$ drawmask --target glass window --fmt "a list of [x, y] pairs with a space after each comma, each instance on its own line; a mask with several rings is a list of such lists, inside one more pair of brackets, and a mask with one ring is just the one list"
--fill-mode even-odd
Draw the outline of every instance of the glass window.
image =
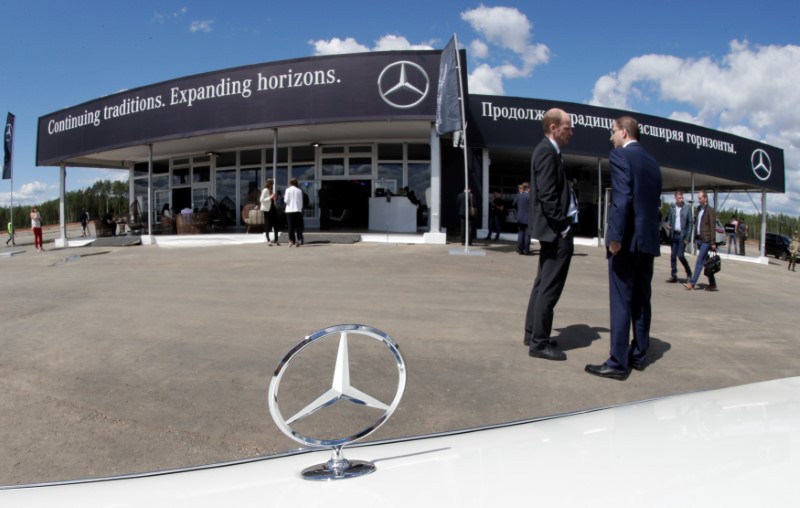
[[260, 176], [260, 170], [256, 169], [242, 169], [240, 173], [240, 206], [257, 203], [259, 202], [261, 185]]
[[[288, 163], [288, 148], [284, 147], [285, 148], [278, 148], [277, 161], [279, 163]], [[266, 150], [266, 163], [270, 165], [273, 161], [273, 150], [270, 148]]]
[[314, 171], [314, 165], [292, 165], [292, 177], [298, 179], [298, 181], [303, 180], [312, 180], [315, 178]]
[[210, 194], [209, 188], [205, 187], [193, 187], [192, 190], [192, 208], [195, 210], [201, 210], [205, 207], [207, 199]]
[[216, 172], [216, 188], [217, 200], [221, 202], [223, 199], [228, 198], [235, 204], [236, 200], [236, 170], [224, 170]]
[[426, 161], [430, 160], [430, 144], [408, 144], [408, 160], [419, 160]]
[[[303, 217], [316, 217], [316, 214], [318, 206], [318, 189], [317, 182], [313, 181], [299, 181], [298, 185], [301, 190], [308, 199], [303, 211]], [[304, 203], [306, 200], [304, 197]]]
[[193, 162], [196, 164], [201, 163], [206, 163], [210, 162], [210, 155], [204, 155], [202, 156], [197, 156], [193, 158]]
[[321, 169], [321, 174], [324, 176], [344, 176], [344, 158], [326, 158], [322, 160]]
[[210, 167], [206, 166], [201, 166], [199, 167], [194, 167], [192, 175], [192, 183], [199, 183], [210, 182]]
[[350, 157], [349, 162], [348, 175], [353, 176], [372, 176], [372, 158], [370, 157], [366, 158], [362, 157]]
[[324, 154], [343, 154], [345, 150], [344, 151], [344, 147], [340, 146], [322, 146], [320, 151]]
[[159, 175], [152, 177], [152, 185], [154, 190], [169, 190], [169, 175]]
[[232, 152], [225, 152], [218, 154], [216, 162], [217, 167], [232, 167], [236, 165], [236, 151]]
[[173, 167], [180, 166], [188, 165], [191, 159], [187, 158], [181, 158], [179, 159], [174, 159], [173, 162]]
[[154, 200], [155, 206], [156, 222], [161, 223], [162, 211], [165, 204], [169, 207], [169, 200], [170, 192], [167, 190], [160, 190], [154, 192]]
[[240, 164], [244, 166], [245, 165], [261, 165], [261, 149], [257, 150], [245, 150], [241, 151], [240, 158]]
[[431, 171], [431, 167], [429, 163], [408, 163], [408, 183], [409, 191], [413, 191], [422, 204], [428, 205], [426, 198], [426, 190], [430, 187]]
[[181, 186], [190, 184], [189, 176], [190, 168], [183, 168], [179, 169], [173, 169], [172, 184], [174, 186]]
[[148, 162], [138, 163], [134, 165], [134, 178], [141, 177], [146, 177], [148, 174]]
[[153, 161], [153, 174], [165, 174], [169, 172], [169, 162], [166, 160], [162, 161]]
[[349, 147], [349, 152], [352, 153], [360, 153], [358, 154], [371, 153], [372, 151], [372, 146], [370, 145], [368, 146], [353, 146]]
[[314, 149], [312, 146], [298, 146], [292, 148], [292, 163], [303, 162], [314, 162], [315, 158]]
[[403, 182], [403, 163], [380, 163], [378, 166], [378, 179], [391, 180], [399, 183]]
[[[138, 201], [140, 205], [142, 223], [147, 224], [148, 220], [148, 212], [149, 208], [148, 195], [148, 188], [147, 179], [134, 180], [134, 200]], [[128, 217], [130, 212], [129, 208], [127, 208], [118, 211], [115, 215], [121, 217], [123, 216]]]
[[288, 185], [288, 167], [284, 166], [279, 166], [276, 173], [275, 182], [275, 190], [281, 189], [285, 189]]
[[381, 160], [403, 160], [403, 144], [378, 144], [378, 158]]

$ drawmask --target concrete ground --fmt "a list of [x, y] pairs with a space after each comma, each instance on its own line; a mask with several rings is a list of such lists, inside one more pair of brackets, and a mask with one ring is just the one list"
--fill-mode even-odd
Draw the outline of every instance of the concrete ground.
[[[37, 253], [28, 245], [22, 254], [0, 257], [0, 322], [0, 485], [83, 478], [181, 467], [271, 454], [300, 446], [280, 433], [269, 415], [266, 390], [276, 366], [292, 345], [311, 332], [339, 323], [361, 323], [381, 329], [397, 340], [408, 364], [408, 385], [397, 413], [369, 439], [413, 435], [534, 417], [684, 392], [800, 375], [800, 341], [795, 313], [800, 292], [800, 273], [787, 272], [786, 262], [770, 259], [768, 265], [725, 260], [718, 278], [719, 292], [687, 291], [679, 284], [667, 284], [669, 257], [657, 258], [654, 282], [651, 364], [622, 383], [584, 374], [585, 363], [601, 363], [608, 354], [607, 275], [603, 249], [577, 245], [566, 288], [555, 314], [554, 335], [569, 357], [564, 363], [529, 358], [521, 340], [524, 316], [538, 257], [517, 256], [510, 241], [485, 245], [486, 256], [451, 255], [454, 245], [312, 244], [297, 249], [259, 244], [170, 250], [154, 246], [74, 248]], [[329, 367], [311, 360], [299, 363], [300, 379], [331, 375]], [[368, 373], [365, 385], [381, 381], [370, 360], [353, 366], [353, 371]]]

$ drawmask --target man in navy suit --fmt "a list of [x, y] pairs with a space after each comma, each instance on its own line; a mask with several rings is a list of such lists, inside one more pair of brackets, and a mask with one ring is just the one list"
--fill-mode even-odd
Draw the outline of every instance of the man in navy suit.
[[[627, 378], [631, 368], [641, 371], [645, 369], [651, 319], [651, 286], [655, 256], [660, 256], [660, 231], [659, 216], [662, 179], [659, 164], [639, 143], [639, 125], [634, 118], [626, 116], [616, 120], [612, 126], [611, 141], [615, 147], [609, 157], [611, 168], [611, 202], [606, 235], [606, 243], [609, 271], [610, 317], [610, 356], [602, 365], [587, 365], [585, 369], [589, 374], [620, 380]], [[633, 329], [633, 342], [629, 341], [631, 325]]]
[[564, 110], [552, 109], [546, 112], [543, 118], [544, 138], [536, 147], [532, 156], [530, 205], [528, 218], [530, 235], [539, 241], [540, 246], [538, 271], [530, 297], [526, 316], [524, 342], [529, 348], [529, 356], [551, 360], [566, 360], [566, 354], [559, 350], [550, 340], [554, 311], [565, 284], [574, 248], [571, 226], [572, 218], [577, 211], [577, 206], [567, 180], [560, 149], [568, 143], [572, 135], [571, 118]]

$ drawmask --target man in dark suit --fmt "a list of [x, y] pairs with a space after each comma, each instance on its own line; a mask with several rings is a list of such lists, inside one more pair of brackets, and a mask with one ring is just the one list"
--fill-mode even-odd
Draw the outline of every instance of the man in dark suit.
[[[611, 140], [615, 147], [609, 155], [611, 170], [611, 203], [606, 234], [606, 243], [609, 273], [610, 317], [610, 352], [608, 360], [600, 365], [587, 365], [585, 369], [589, 374], [620, 380], [627, 378], [631, 368], [644, 371], [649, 343], [649, 332], [651, 320], [651, 286], [655, 256], [660, 256], [659, 216], [662, 179], [659, 164], [639, 143], [639, 125], [634, 118], [626, 116], [616, 120], [612, 127]], [[631, 324], [633, 328], [633, 343], [629, 341]]]
[[571, 222], [577, 207], [568, 183], [560, 151], [569, 141], [572, 135], [571, 117], [564, 111], [559, 109], [550, 109], [543, 117], [544, 138], [536, 147], [532, 155], [530, 204], [528, 217], [531, 236], [540, 242], [538, 271], [530, 297], [526, 316], [524, 342], [529, 348], [529, 356], [551, 360], [566, 360], [566, 354], [559, 350], [550, 340], [554, 311], [565, 284], [574, 249]]

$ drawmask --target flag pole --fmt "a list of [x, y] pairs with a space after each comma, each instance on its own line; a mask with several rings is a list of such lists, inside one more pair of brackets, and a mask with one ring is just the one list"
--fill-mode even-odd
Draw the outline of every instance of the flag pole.
[[11, 230], [13, 234], [9, 231], [12, 239], [12, 248], [9, 255], [13, 255], [17, 252], [15, 248], [16, 242], [16, 230], [13, 221], [13, 147], [15, 124], [15, 117], [12, 113], [8, 112], [7, 117], [7, 122], [4, 131], [4, 161], [2, 171], [2, 179], [10, 179], [10, 218]]
[[464, 254], [469, 255], [485, 255], [485, 251], [480, 249], [470, 250], [471, 236], [471, 217], [470, 194], [467, 190], [469, 186], [468, 158], [467, 149], [467, 123], [465, 111], [465, 101], [462, 74], [462, 67], [458, 42], [456, 34], [454, 32], [453, 37], [455, 44], [456, 62], [457, 72], [461, 122], [460, 142], [463, 156], [464, 172], [465, 183], [464, 187], [465, 201], [465, 239]]

